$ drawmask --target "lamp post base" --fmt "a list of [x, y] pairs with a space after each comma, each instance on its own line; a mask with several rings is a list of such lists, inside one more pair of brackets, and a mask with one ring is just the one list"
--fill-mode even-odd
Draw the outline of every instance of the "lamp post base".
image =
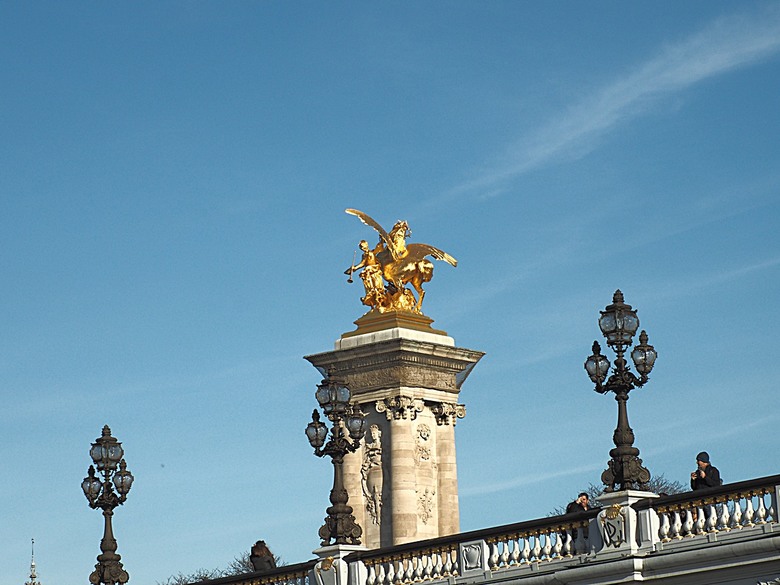
[[638, 449], [632, 448], [637, 453], [628, 455], [616, 455], [611, 452], [612, 458], [608, 463], [608, 468], [602, 473], [601, 477], [602, 483], [606, 486], [605, 492], [623, 491], [629, 489], [644, 489], [650, 480], [651, 476], [649, 470], [642, 465], [642, 461], [638, 456]]
[[100, 560], [95, 566], [95, 570], [89, 575], [89, 580], [92, 585], [123, 585], [129, 581], [129, 574], [124, 570], [117, 554], [115, 559], [107, 560]]
[[[346, 490], [342, 488], [331, 490], [330, 500], [332, 504], [327, 510], [328, 515], [325, 519], [325, 523], [321, 526], [318, 533], [322, 541], [322, 547], [330, 544], [343, 545], [360, 545], [360, 538], [362, 534], [362, 530], [352, 513], [353, 509], [348, 504], [348, 495]], [[336, 467], [337, 476], [341, 471], [340, 467]]]

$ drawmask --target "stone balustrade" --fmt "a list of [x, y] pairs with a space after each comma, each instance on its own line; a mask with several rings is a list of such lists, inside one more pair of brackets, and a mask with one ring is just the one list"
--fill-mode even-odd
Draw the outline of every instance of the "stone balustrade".
[[311, 585], [310, 577], [317, 560], [313, 559], [305, 562], [292, 565], [285, 565], [271, 570], [221, 578], [202, 582], [211, 585]]
[[366, 568], [366, 585], [400, 585], [465, 576], [475, 572], [496, 571], [506, 568], [539, 562], [563, 559], [586, 553], [588, 549], [589, 524], [599, 511], [593, 510], [584, 513], [546, 518], [475, 531], [383, 549], [354, 552], [345, 559], [351, 562], [361, 562]]
[[[717, 565], [724, 559], [744, 572], [749, 564], [780, 567], [780, 527], [778, 501], [780, 497], [780, 474], [693, 492], [664, 496], [633, 491], [604, 495], [605, 507], [579, 513], [544, 518], [378, 549], [367, 550], [359, 547], [327, 547], [316, 551], [320, 559], [268, 571], [209, 581], [209, 585], [404, 585], [437, 581], [487, 583], [493, 580], [527, 581], [528, 585], [548, 583], [554, 574], [557, 583], [580, 579], [595, 583], [626, 571], [641, 572], [643, 566], [657, 576], [668, 570], [670, 575], [691, 574], [691, 583], [709, 583], [706, 578], [699, 578], [697, 571], [721, 570]], [[745, 564], [734, 565], [733, 559], [743, 554]], [[724, 557], [723, 546], [733, 546], [732, 552]], [[697, 570], [695, 563], [706, 563]], [[723, 566], [724, 576], [731, 569]]]
[[780, 491], [780, 475], [776, 475], [727, 485], [639, 502], [633, 506], [638, 511], [652, 509], [657, 516], [658, 528], [657, 541], [664, 543], [688, 539], [703, 538], [710, 534], [726, 533], [768, 524], [778, 524], [778, 495]]

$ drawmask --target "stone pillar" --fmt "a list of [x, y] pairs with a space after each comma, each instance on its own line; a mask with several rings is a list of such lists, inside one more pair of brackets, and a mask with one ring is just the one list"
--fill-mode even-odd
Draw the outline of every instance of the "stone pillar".
[[345, 458], [345, 484], [356, 519], [363, 529], [363, 544], [370, 549], [456, 533], [459, 529], [456, 452], [454, 428], [457, 419], [465, 417], [465, 405], [458, 403], [461, 384], [484, 353], [456, 347], [452, 338], [430, 327], [431, 319], [409, 313], [369, 314], [357, 321], [358, 331], [345, 334], [335, 343], [335, 350], [305, 357], [325, 376], [329, 369], [349, 386], [354, 400], [367, 415], [367, 436], [359, 450]]
[[439, 516], [439, 531], [441, 535], [458, 533], [460, 531], [459, 524], [459, 506], [454, 428], [454, 421], [450, 423], [442, 423], [438, 428], [440, 438], [438, 455], [439, 461], [438, 465], [440, 482], [440, 490], [438, 496], [439, 509], [448, 512]]

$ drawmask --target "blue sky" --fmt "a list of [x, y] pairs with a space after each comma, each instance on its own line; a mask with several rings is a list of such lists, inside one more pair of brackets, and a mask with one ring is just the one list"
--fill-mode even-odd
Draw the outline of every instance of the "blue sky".
[[123, 443], [136, 484], [114, 520], [120, 553], [134, 583], [153, 583], [172, 574], [225, 565], [261, 537], [289, 563], [310, 559], [327, 502], [332, 466], [313, 456], [302, 431], [310, 418], [318, 374], [301, 356], [326, 350], [362, 313], [359, 284], [348, 285], [343, 274], [360, 239], [375, 235], [343, 209], [360, 208], [386, 226], [407, 218], [415, 240], [441, 247], [460, 261], [457, 269], [438, 262], [423, 309], [463, 347], [487, 352], [460, 393], [469, 413], [457, 426], [462, 530], [542, 517], [598, 478], [607, 461], [616, 417], [615, 400], [594, 393], [582, 365], [599, 333], [596, 318], [621, 287], [660, 355], [649, 385], [632, 393], [628, 413], [649, 470], [685, 482], [698, 451], [707, 449], [727, 482], [780, 473], [775, 345], [780, 293], [780, 5], [773, 3], [491, 2], [264, 2], [4, 3], [0, 8], [0, 300], [0, 462], [0, 583], [22, 583], [27, 575], [31, 537], [43, 585], [84, 583], [99, 551], [102, 520], [80, 493], [91, 443], [107, 423]]

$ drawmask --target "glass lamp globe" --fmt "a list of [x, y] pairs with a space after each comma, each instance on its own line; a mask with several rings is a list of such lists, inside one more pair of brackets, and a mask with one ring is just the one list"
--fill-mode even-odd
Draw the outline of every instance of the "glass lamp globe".
[[630, 345], [633, 337], [639, 325], [639, 320], [636, 313], [629, 304], [624, 303], [623, 293], [618, 289], [613, 296], [613, 303], [609, 305], [602, 311], [599, 320], [599, 326], [609, 345]]
[[346, 424], [350, 437], [355, 440], [361, 439], [365, 433], [365, 416], [359, 406], [357, 406], [352, 411], [350, 415], [346, 418]]
[[316, 449], [321, 448], [325, 442], [327, 435], [327, 428], [325, 424], [321, 423], [318, 411], [314, 409], [312, 417], [312, 421], [306, 427], [305, 432], [312, 447]]
[[116, 489], [120, 496], [125, 497], [130, 490], [134, 479], [133, 475], [126, 469], [126, 463], [124, 459], [121, 459], [119, 466], [120, 470], [113, 476], [112, 480]]
[[644, 376], [648, 375], [652, 370], [657, 357], [657, 353], [652, 345], [647, 344], [648, 338], [646, 332], [643, 330], [640, 334], [639, 338], [640, 344], [634, 348], [631, 354], [632, 360], [636, 366], [637, 372]]
[[81, 486], [84, 493], [90, 503], [94, 503], [99, 495], [102, 487], [102, 483], [95, 475], [95, 470], [94, 466], [89, 466], [88, 475], [82, 482]]
[[610, 363], [605, 356], [601, 355], [600, 350], [600, 345], [595, 340], [592, 349], [593, 355], [589, 356], [585, 362], [584, 366], [591, 380], [595, 383], [602, 383], [605, 379], [610, 367]]

